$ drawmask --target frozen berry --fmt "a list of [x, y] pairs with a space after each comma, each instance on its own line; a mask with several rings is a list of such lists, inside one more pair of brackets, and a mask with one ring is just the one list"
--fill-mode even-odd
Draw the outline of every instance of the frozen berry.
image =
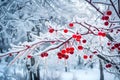
[[105, 13], [108, 15], [112, 15], [112, 11], [109, 10]]
[[73, 28], [72, 27], [75, 25], [73, 23], [69, 23], [69, 27]]
[[79, 51], [80, 50], [83, 50], [83, 46], [78, 46]]
[[64, 29], [64, 33], [67, 33], [69, 31], [66, 29]]
[[109, 22], [104, 22], [104, 25], [107, 26], [109, 25]]

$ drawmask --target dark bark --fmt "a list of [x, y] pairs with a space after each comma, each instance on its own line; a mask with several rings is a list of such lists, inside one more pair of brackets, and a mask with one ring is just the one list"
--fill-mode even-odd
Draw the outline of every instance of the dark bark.
[[120, 69], [118, 65], [117, 64], [112, 62], [106, 58], [99, 54], [98, 53], [97, 57], [103, 60], [108, 63], [110, 63], [115, 66], [115, 67], [118, 71], [120, 74]]
[[101, 60], [99, 60], [99, 64], [100, 72], [100, 80], [104, 80], [104, 75], [103, 68]]
[[120, 0], [118, 0], [118, 10], [120, 16]]
[[68, 72], [68, 69], [66, 65], [65, 68], [65, 72]]

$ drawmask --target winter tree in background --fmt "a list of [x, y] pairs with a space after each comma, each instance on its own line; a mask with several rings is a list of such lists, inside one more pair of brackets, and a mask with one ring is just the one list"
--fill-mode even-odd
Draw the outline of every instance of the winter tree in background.
[[[23, 0], [0, 0], [0, 67], [1, 65], [0, 72], [0, 79], [3, 80], [120, 80], [120, 24], [120, 0]], [[84, 74], [84, 76], [80, 76]]]

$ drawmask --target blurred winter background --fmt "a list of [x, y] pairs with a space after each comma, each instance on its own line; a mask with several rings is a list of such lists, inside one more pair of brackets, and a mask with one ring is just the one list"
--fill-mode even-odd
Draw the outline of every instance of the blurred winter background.
[[[47, 39], [51, 40], [56, 38], [60, 39], [60, 37], [58, 36], [52, 35], [48, 33], [48, 25], [51, 25], [53, 28], [60, 29], [68, 26], [68, 23], [75, 21], [83, 22], [87, 22], [91, 24], [99, 27], [103, 26], [101, 19], [101, 14], [100, 14], [89, 4], [84, 0], [0, 0], [0, 53], [3, 54], [9, 51], [12, 51], [13, 46], [17, 45], [18, 46], [24, 44], [28, 42], [33, 42], [37, 36], [42, 40]], [[56, 50], [49, 53], [53, 55], [50, 55], [47, 60], [38, 57], [34, 57], [35, 59], [34, 64], [28, 65], [26, 64], [30, 62], [25, 60], [23, 56], [20, 60], [16, 60], [16, 62], [12, 65], [8, 66], [10, 62], [14, 59], [15, 55], [11, 57], [8, 56], [4, 57], [0, 57], [0, 80], [31, 80], [30, 77], [32, 72], [32, 80], [100, 80], [100, 72], [99, 67], [100, 69], [100, 64], [99, 59], [95, 56], [93, 60], [87, 59], [89, 60], [85, 60], [82, 58], [77, 54], [70, 56], [69, 60], [67, 61], [67, 65], [66, 65], [64, 60], [58, 60], [56, 56], [55, 56], [58, 51], [59, 50]], [[110, 73], [105, 70], [104, 71], [104, 80], [120, 80], [120, 78], [118, 74], [114, 74]], [[35, 49], [34, 53], [39, 53], [41, 52], [49, 46], [51, 46], [51, 44], [47, 44], [42, 45], [37, 49]], [[94, 36], [89, 35], [84, 37], [85, 38], [89, 41], [97, 43], [98, 40], [94, 37]], [[105, 11], [107, 7], [102, 5], [103, 4], [96, 4], [96, 5], [101, 11]], [[110, 3], [109, 0], [93, 0], [91, 1], [95, 2], [99, 1], [102, 2]], [[35, 73], [39, 73], [39, 79], [35, 78]], [[82, 32], [86, 31], [81, 29], [83, 28], [79, 28], [81, 32]], [[86, 46], [90, 47], [90, 42]], [[112, 0], [116, 3], [117, 3], [117, 0]], [[67, 34], [68, 38], [71, 34]], [[103, 70], [105, 66], [103, 63]], [[76, 30], [79, 30], [77, 28], [72, 31]], [[84, 52], [88, 53], [88, 50]], [[96, 39], [94, 40], [93, 41], [93, 37]], [[94, 44], [91, 46], [95, 46]], [[78, 27], [77, 24], [76, 27]], [[67, 72], [66, 70], [67, 67]], [[30, 69], [31, 71], [28, 70]]]

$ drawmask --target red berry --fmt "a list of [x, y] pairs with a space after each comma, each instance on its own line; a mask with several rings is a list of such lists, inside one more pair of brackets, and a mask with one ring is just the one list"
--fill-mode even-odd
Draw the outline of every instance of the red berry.
[[112, 15], [112, 11], [109, 10], [105, 13], [108, 15]]
[[105, 20], [105, 16], [102, 16], [102, 20]]
[[108, 20], [110, 18], [108, 16], [104, 16], [105, 20]]
[[74, 47], [70, 47], [70, 51], [74, 51]]
[[43, 58], [44, 56], [43, 52], [42, 54], [39, 55]]
[[112, 43], [107, 43], [108, 46], [112, 45], [110, 44]]
[[86, 40], [82, 40], [83, 43], [86, 43]]
[[58, 57], [62, 55], [61, 54], [59, 51], [57, 54]]
[[112, 66], [109, 62], [107, 65], [106, 63], [106, 68], [111, 68]]
[[66, 52], [69, 53], [70, 49], [71, 48], [66, 48]]
[[67, 60], [69, 57], [68, 55], [65, 55], [64, 58], [65, 59]]
[[81, 35], [77, 35], [76, 37], [77, 39], [81, 39]]
[[83, 58], [86, 59], [89, 57], [86, 55], [84, 55]]
[[73, 38], [75, 39], [77, 36], [76, 34], [73, 34], [72, 37]]
[[78, 46], [79, 51], [80, 50], [83, 50], [83, 46]]
[[107, 26], [109, 25], [109, 22], [104, 22], [104, 25]]
[[67, 33], [69, 31], [66, 29], [64, 29], [64, 33]]
[[98, 36], [101, 36], [102, 34], [102, 32], [98, 32]]
[[32, 58], [32, 56], [31, 55], [27, 55], [27, 58]]
[[106, 35], [106, 33], [102, 33], [102, 37], [105, 37]]
[[93, 56], [94, 55], [90, 55], [89, 58], [91, 59]]
[[49, 30], [50, 33], [53, 33], [54, 31], [53, 27], [52, 29], [51, 27]]
[[44, 57], [48, 57], [48, 53], [45, 52], [44, 55]]
[[63, 49], [62, 51], [61, 49], [61, 53], [65, 54], [66, 52], [67, 51]]
[[113, 50], [116, 48], [114, 46], [110, 48]]
[[12, 56], [12, 53], [9, 53], [9, 56]]
[[70, 54], [74, 54], [74, 52], [70, 52]]
[[69, 23], [69, 27], [73, 28], [72, 27], [75, 25], [73, 23]]
[[120, 47], [118, 49], [120, 52]]
[[59, 55], [58, 59], [62, 59], [61, 55], [60, 57]]
[[114, 47], [117, 48], [119, 47], [119, 44], [114, 44]]

